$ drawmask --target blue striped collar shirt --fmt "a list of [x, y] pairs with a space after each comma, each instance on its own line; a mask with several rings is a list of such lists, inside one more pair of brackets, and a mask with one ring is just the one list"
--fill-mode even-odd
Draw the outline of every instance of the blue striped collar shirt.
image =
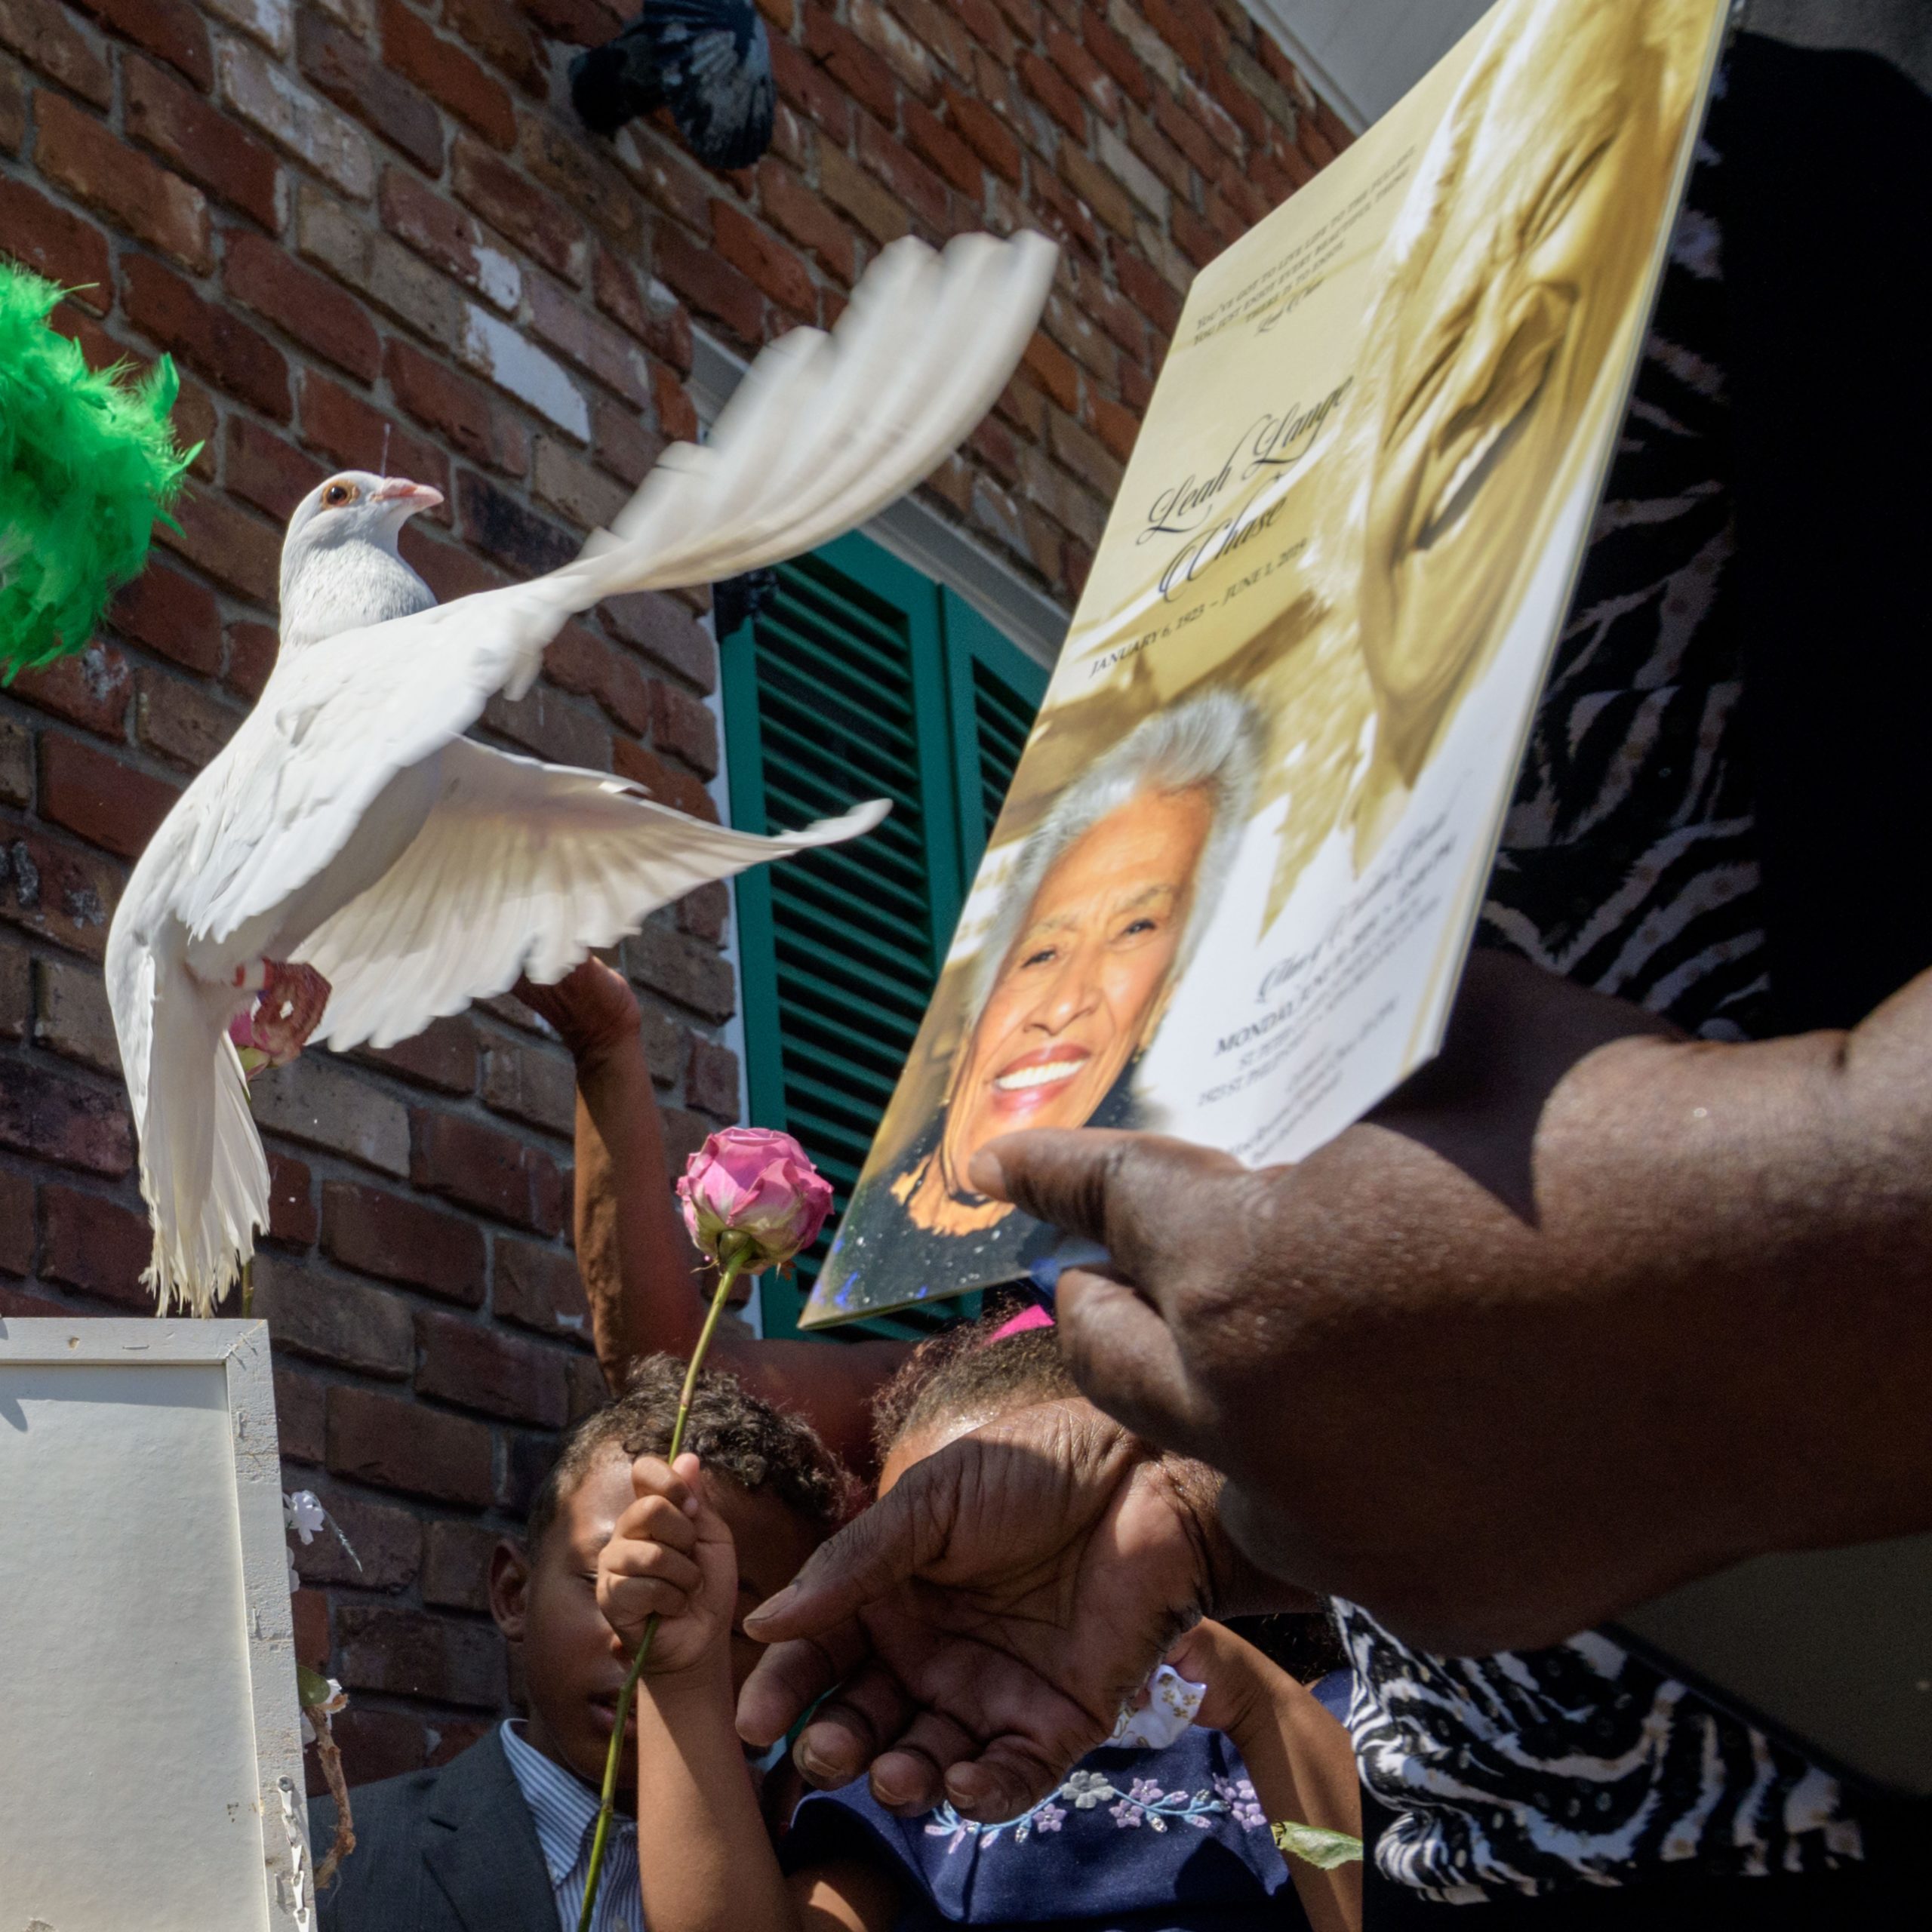
[[[507, 1720], [500, 1728], [505, 1755], [531, 1812], [556, 1903], [561, 1932], [576, 1932], [586, 1887], [598, 1801], [598, 1794], [571, 1772], [543, 1755], [524, 1739], [516, 1720]], [[592, 1932], [645, 1932], [641, 1897], [635, 1824], [620, 1815], [612, 1823]]]

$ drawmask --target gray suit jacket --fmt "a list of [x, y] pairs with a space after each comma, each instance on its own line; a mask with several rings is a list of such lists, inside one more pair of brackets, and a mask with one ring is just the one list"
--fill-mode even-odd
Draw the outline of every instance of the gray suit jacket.
[[[356, 1846], [319, 1902], [320, 1932], [560, 1932], [556, 1903], [529, 1810], [494, 1730], [447, 1765], [357, 1788], [351, 1795]], [[334, 1838], [336, 1807], [327, 1798], [312, 1801], [309, 1809], [312, 1843], [319, 1859]]]

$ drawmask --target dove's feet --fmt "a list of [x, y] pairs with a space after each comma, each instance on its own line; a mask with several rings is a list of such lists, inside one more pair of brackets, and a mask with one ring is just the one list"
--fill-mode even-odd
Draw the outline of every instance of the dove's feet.
[[321, 1020], [331, 990], [327, 979], [310, 966], [263, 961], [263, 983], [253, 1014], [239, 1017], [232, 1032], [251, 1075], [265, 1067], [281, 1066], [294, 1060]]

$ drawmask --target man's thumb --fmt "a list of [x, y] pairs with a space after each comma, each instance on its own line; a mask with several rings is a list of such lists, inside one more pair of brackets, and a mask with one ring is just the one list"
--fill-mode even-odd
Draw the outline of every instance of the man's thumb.
[[1038, 1220], [1100, 1245], [1131, 1272], [1147, 1230], [1162, 1228], [1173, 1219], [1168, 1196], [1175, 1188], [1191, 1189], [1203, 1181], [1242, 1170], [1240, 1163], [1228, 1155], [1180, 1140], [1125, 1131], [1084, 1128], [1031, 1130], [1003, 1136], [977, 1151], [971, 1165], [970, 1180], [979, 1191], [1011, 1202]]
[[890, 1491], [817, 1550], [791, 1583], [746, 1617], [746, 1634], [766, 1644], [818, 1635], [855, 1615], [860, 1609], [889, 1594], [938, 1552], [951, 1511], [937, 1509], [932, 1469], [942, 1457], [915, 1464]]

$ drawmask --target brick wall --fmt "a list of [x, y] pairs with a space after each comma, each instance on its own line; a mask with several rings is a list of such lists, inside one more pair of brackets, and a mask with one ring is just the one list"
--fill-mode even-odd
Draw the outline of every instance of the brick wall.
[[[143, 1312], [146, 1235], [98, 962], [126, 867], [180, 788], [230, 734], [271, 666], [280, 521], [329, 468], [379, 464], [437, 485], [448, 503], [410, 527], [405, 552], [442, 596], [554, 565], [696, 419], [687, 392], [694, 321], [746, 352], [800, 321], [829, 322], [865, 263], [896, 235], [1042, 226], [1066, 245], [1044, 325], [998, 410], [928, 488], [936, 505], [1064, 604], [1081, 582], [1191, 272], [1308, 177], [1346, 136], [1290, 64], [1230, 1], [766, 0], [781, 99], [774, 149], [753, 171], [707, 174], [657, 125], [593, 143], [565, 104], [567, 57], [620, 23], [605, 0], [0, 0], [0, 247], [75, 289], [59, 320], [97, 362], [171, 350], [184, 374], [180, 425], [202, 445], [177, 521], [86, 654], [0, 693], [0, 1314]], [[300, 1650], [355, 1694], [340, 1729], [353, 1777], [382, 1776], [460, 1749], [503, 1704], [509, 1687], [482, 1596], [488, 1550], [519, 1518], [559, 1428], [601, 1398], [568, 1235], [571, 1088], [568, 1060], [519, 1006], [497, 1001], [384, 1054], [311, 1054], [256, 1088], [275, 1195], [256, 1294], [272, 1331], [287, 1479], [321, 1493], [361, 1555], [359, 1572], [326, 1540], [301, 1553]], [[485, 736], [552, 758], [618, 771], [685, 809], [709, 814], [716, 662], [703, 592], [615, 600], [558, 638], [530, 697], [489, 707]], [[639, 991], [674, 1163], [736, 1106], [737, 1070], [718, 1036], [736, 995], [720, 946], [729, 901], [710, 887], [660, 915], [623, 955]]]

